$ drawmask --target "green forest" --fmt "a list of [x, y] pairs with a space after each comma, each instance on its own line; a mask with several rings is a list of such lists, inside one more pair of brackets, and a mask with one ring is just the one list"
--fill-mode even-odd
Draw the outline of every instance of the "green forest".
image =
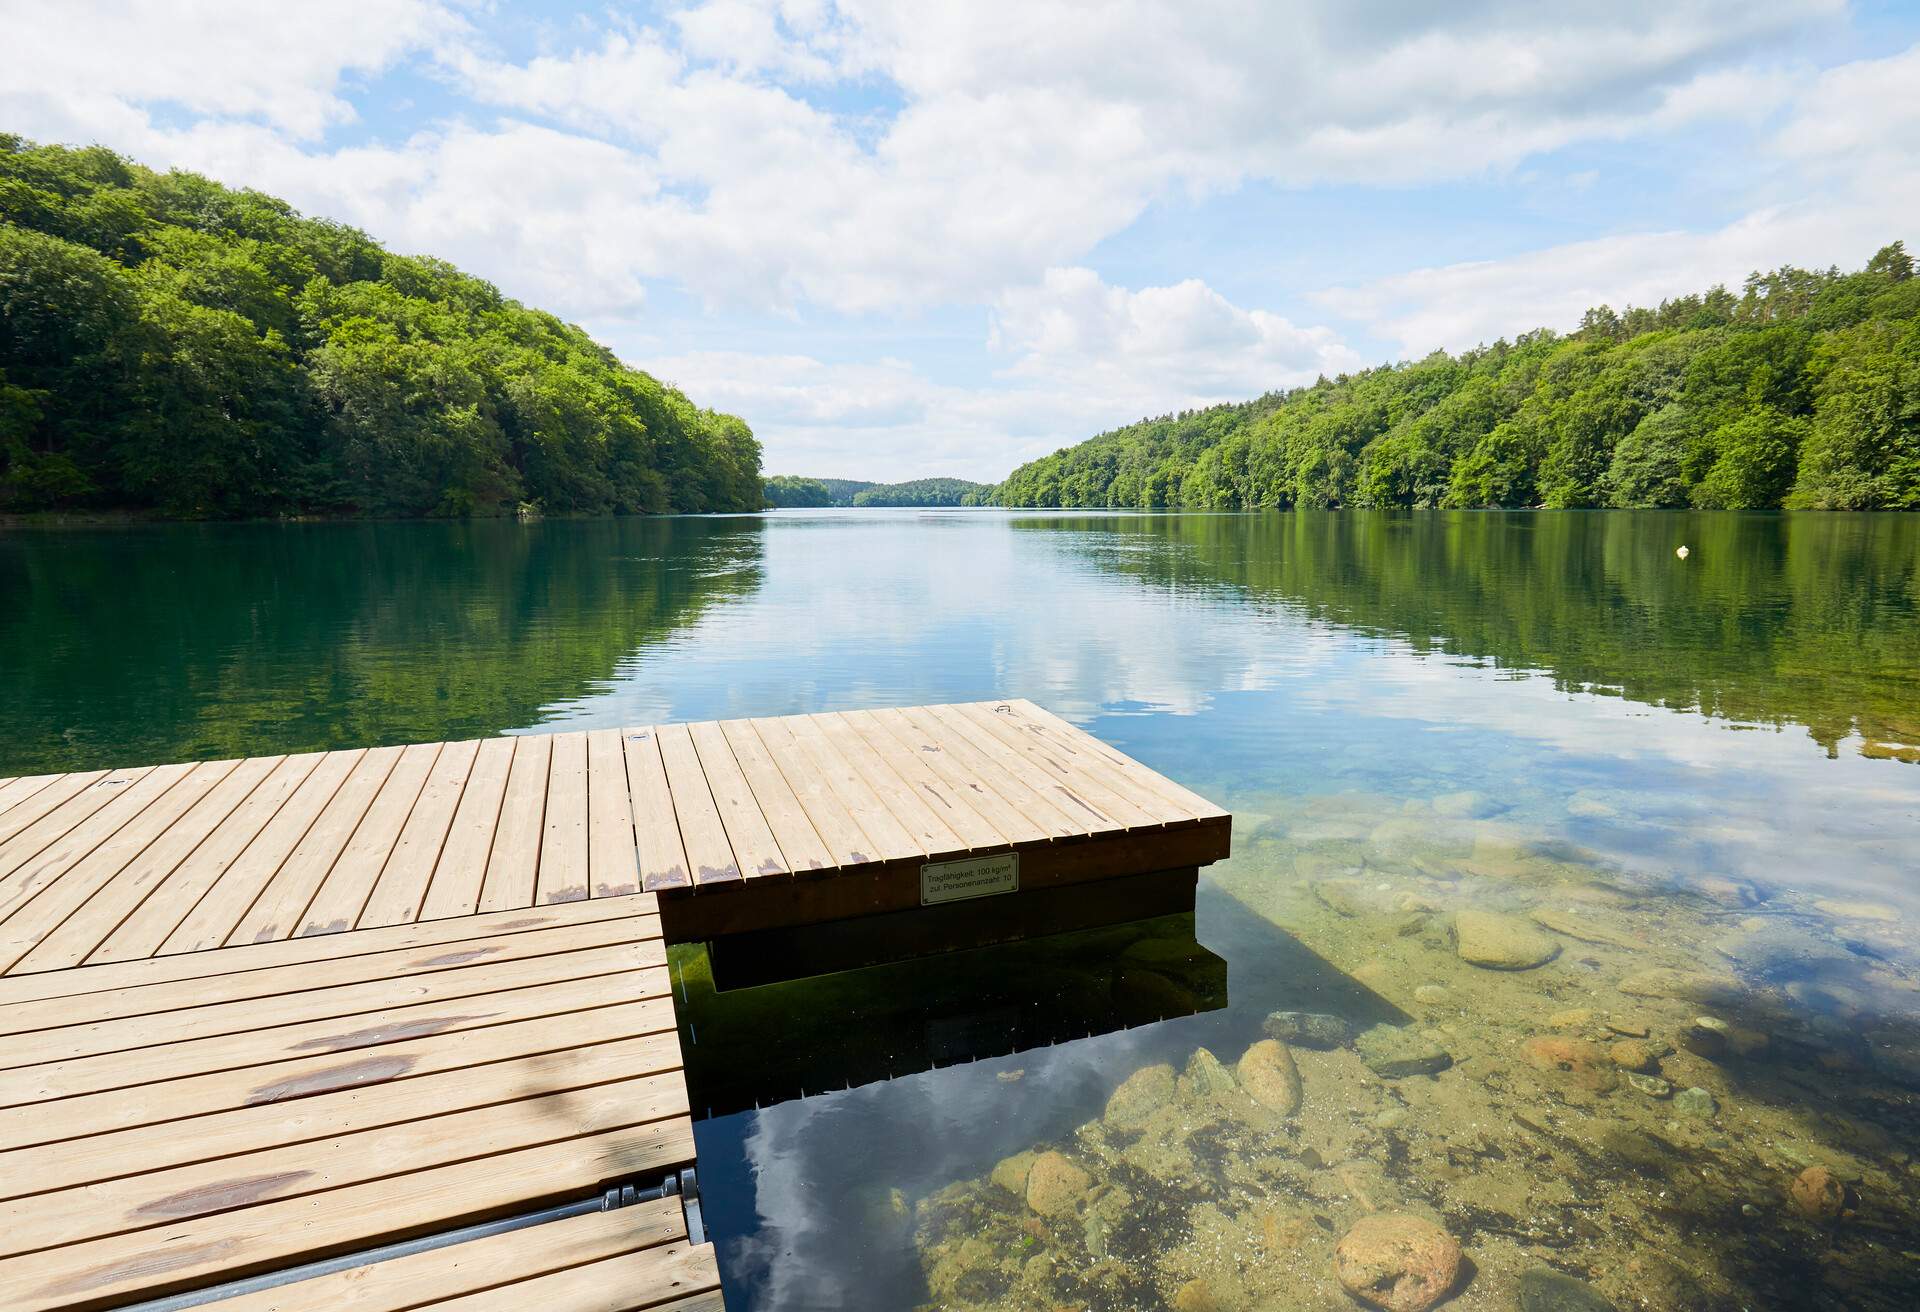
[[780, 474], [765, 480], [765, 497], [770, 506], [785, 508], [844, 506], [879, 507], [952, 507], [990, 504], [993, 485], [952, 478], [928, 478], [890, 484], [838, 479], [820, 479]]
[[390, 253], [357, 229], [301, 215], [283, 201], [183, 172], [156, 173], [102, 148], [67, 149], [0, 133], [0, 510], [139, 510], [191, 518], [303, 515], [458, 516], [537, 511], [584, 514], [758, 509], [761, 505], [760, 448], [743, 420], [697, 407], [678, 391], [622, 363], [578, 328], [504, 297], [491, 285], [438, 260]]
[[1749, 277], [1739, 294], [1721, 286], [1647, 307], [1593, 308], [1570, 335], [1543, 330], [1468, 351], [1376, 368], [1249, 401], [1141, 420], [1015, 469], [992, 497], [1006, 506], [1238, 509], [1335, 507], [1825, 509], [1920, 509], [1920, 282], [1902, 242], [1894, 242], [1854, 273], [1785, 268]]

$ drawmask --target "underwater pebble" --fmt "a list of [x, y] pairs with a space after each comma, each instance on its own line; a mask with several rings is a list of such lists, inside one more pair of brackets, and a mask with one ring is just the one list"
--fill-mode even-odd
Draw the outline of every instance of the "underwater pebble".
[[1593, 1019], [1594, 1009], [1582, 1007], [1558, 1011], [1548, 1016], [1546, 1022], [1550, 1027], [1558, 1029], [1583, 1027]]
[[1767, 892], [1751, 881], [1722, 876], [1703, 876], [1692, 880], [1688, 886], [1691, 891], [1706, 900], [1721, 906], [1737, 908], [1756, 905], [1766, 900]]
[[1579, 916], [1551, 909], [1537, 909], [1531, 913], [1531, 918], [1537, 923], [1553, 931], [1586, 943], [1617, 947], [1628, 950], [1640, 950], [1649, 946], [1637, 937], [1614, 931]]
[[1573, 1277], [1546, 1267], [1538, 1267], [1522, 1272], [1518, 1284], [1518, 1306], [1521, 1312], [1614, 1312], [1613, 1305], [1589, 1285]]
[[1828, 1167], [1815, 1165], [1804, 1170], [1795, 1178], [1789, 1190], [1790, 1201], [1796, 1209], [1809, 1218], [1824, 1220], [1839, 1216], [1844, 1208], [1846, 1191], [1844, 1185]]
[[1193, 1053], [1178, 1081], [1178, 1091], [1185, 1096], [1201, 1099], [1216, 1098], [1233, 1092], [1236, 1087], [1235, 1077], [1208, 1048], [1200, 1047]]
[[1131, 1128], [1142, 1123], [1173, 1099], [1176, 1091], [1176, 1077], [1171, 1065], [1163, 1063], [1142, 1068], [1129, 1077], [1109, 1097], [1102, 1118], [1107, 1125], [1117, 1128]]
[[1524, 921], [1514, 917], [1492, 912], [1466, 910], [1456, 913], [1454, 920], [1457, 955], [1471, 964], [1493, 969], [1516, 970], [1534, 968], [1551, 960], [1559, 953], [1559, 945]]
[[1712, 1094], [1705, 1089], [1693, 1086], [1674, 1095], [1673, 1104], [1676, 1111], [1682, 1114], [1699, 1118], [1710, 1118], [1718, 1112], [1718, 1105]]
[[1389, 1079], [1436, 1074], [1452, 1065], [1451, 1055], [1436, 1041], [1413, 1029], [1379, 1024], [1360, 1034], [1355, 1046], [1363, 1062], [1375, 1075]]
[[1028, 1172], [1025, 1194], [1029, 1208], [1043, 1216], [1057, 1215], [1072, 1211], [1092, 1184], [1092, 1176], [1057, 1151], [1048, 1151], [1035, 1158]]
[[1264, 1039], [1252, 1045], [1237, 1063], [1235, 1070], [1241, 1088], [1258, 1103], [1281, 1116], [1291, 1116], [1300, 1108], [1303, 1094], [1301, 1078], [1291, 1055], [1284, 1044], [1274, 1039]]
[[1438, 796], [1432, 799], [1432, 810], [1443, 817], [1480, 819], [1494, 815], [1505, 808], [1482, 793], [1475, 791], [1461, 791]]
[[1622, 994], [1697, 1002], [1717, 1003], [1738, 1000], [1745, 992], [1745, 988], [1737, 978], [1728, 975], [1668, 968], [1655, 968], [1623, 976], [1615, 986]]
[[1897, 909], [1885, 904], [1864, 901], [1821, 899], [1813, 902], [1814, 908], [1835, 918], [1887, 922], [1899, 921], [1901, 915]]
[[1275, 1011], [1266, 1018], [1263, 1029], [1270, 1038], [1298, 1046], [1329, 1049], [1344, 1046], [1352, 1040], [1352, 1026], [1344, 1019], [1333, 1015], [1292, 1011]]
[[1338, 1241], [1334, 1256], [1336, 1278], [1347, 1292], [1368, 1305], [1394, 1312], [1426, 1312], [1448, 1295], [1459, 1274], [1462, 1252], [1453, 1237], [1433, 1222], [1414, 1216], [1388, 1214], [1365, 1217], [1354, 1223]]
[[1673, 1092], [1671, 1083], [1659, 1076], [1630, 1072], [1625, 1076], [1629, 1085], [1640, 1092], [1656, 1099], [1664, 1099], [1670, 1096]]
[[1451, 996], [1446, 987], [1438, 984], [1426, 984], [1417, 987], [1414, 991], [1414, 999], [1424, 1005], [1433, 1006], [1448, 1002]]

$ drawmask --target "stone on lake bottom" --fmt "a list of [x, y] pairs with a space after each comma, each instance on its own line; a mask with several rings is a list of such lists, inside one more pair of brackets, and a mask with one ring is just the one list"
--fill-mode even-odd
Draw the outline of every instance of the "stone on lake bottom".
[[1710, 1118], [1718, 1112], [1718, 1105], [1712, 1094], [1705, 1089], [1693, 1086], [1674, 1095], [1674, 1109], [1683, 1114], [1700, 1118]]
[[1615, 1312], [1612, 1304], [1589, 1285], [1573, 1277], [1546, 1267], [1536, 1267], [1523, 1272], [1519, 1278], [1518, 1305], [1520, 1312]]
[[1301, 1078], [1291, 1055], [1284, 1044], [1274, 1039], [1264, 1039], [1252, 1045], [1242, 1057], [1235, 1068], [1241, 1088], [1258, 1103], [1281, 1116], [1291, 1116], [1300, 1108], [1303, 1094]]
[[1202, 1100], [1216, 1098], [1232, 1092], [1236, 1086], [1235, 1077], [1208, 1048], [1200, 1047], [1192, 1054], [1178, 1082], [1178, 1090], [1184, 1095]]
[[1347, 1292], [1368, 1305], [1394, 1312], [1426, 1312], [1448, 1295], [1459, 1275], [1462, 1254], [1458, 1244], [1444, 1229], [1430, 1221], [1409, 1215], [1381, 1214], [1361, 1218], [1338, 1240], [1334, 1256], [1336, 1277]]
[[1071, 1212], [1092, 1184], [1091, 1176], [1057, 1151], [1048, 1151], [1035, 1158], [1029, 1170], [1026, 1185], [1026, 1198], [1030, 1209], [1043, 1216], [1051, 1216]]
[[1352, 1039], [1352, 1028], [1345, 1019], [1333, 1015], [1292, 1011], [1277, 1011], [1270, 1014], [1263, 1023], [1267, 1037], [1297, 1046], [1313, 1048], [1336, 1048], [1346, 1045]]
[[1416, 1030], [1378, 1024], [1360, 1035], [1355, 1046], [1364, 1064], [1378, 1077], [1390, 1079], [1437, 1074], [1452, 1065], [1451, 1055], [1437, 1042]]
[[1492, 912], [1465, 910], [1455, 913], [1454, 922], [1457, 954], [1471, 964], [1493, 969], [1516, 970], [1533, 968], [1552, 960], [1559, 952], [1559, 944], [1526, 922], [1514, 917]]
[[1673, 1091], [1670, 1082], [1658, 1076], [1632, 1072], [1625, 1075], [1629, 1085], [1640, 1092], [1656, 1099], [1664, 1099], [1670, 1096]]
[[1176, 1089], [1176, 1078], [1172, 1066], [1163, 1063], [1142, 1068], [1122, 1082], [1109, 1097], [1102, 1118], [1107, 1125], [1123, 1129], [1138, 1126], [1173, 1099]]
[[1844, 1185], [1828, 1167], [1816, 1165], [1803, 1170], [1790, 1186], [1789, 1197], [1795, 1208], [1808, 1218], [1824, 1220], [1839, 1216], [1844, 1209], [1846, 1192]]

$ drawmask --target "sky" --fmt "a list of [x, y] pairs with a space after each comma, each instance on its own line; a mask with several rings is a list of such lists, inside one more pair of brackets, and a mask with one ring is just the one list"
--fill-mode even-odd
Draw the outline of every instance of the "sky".
[[210, 0], [0, 0], [0, 128], [42, 141], [107, 145], [152, 166], [192, 169], [361, 227], [393, 249], [442, 257], [584, 327], [625, 359], [754, 426], [769, 472], [888, 480], [943, 475], [998, 481], [1017, 463], [1142, 416], [1250, 397], [1343, 371], [1574, 323], [1590, 304], [1646, 304], [1782, 264], [1855, 267], [1896, 237], [1920, 245], [1920, 6], [1811, 0], [1614, 0], [1607, 4], [1388, 0], [948, 0], [721, 0], [684, 4], [510, 4], [500, 0], [305, 0], [297, 6]]

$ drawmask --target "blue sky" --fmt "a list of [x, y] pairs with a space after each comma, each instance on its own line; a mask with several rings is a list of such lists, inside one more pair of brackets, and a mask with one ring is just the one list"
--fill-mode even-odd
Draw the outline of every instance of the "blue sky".
[[1856, 266], [1920, 214], [1920, 15], [1915, 6], [1818, 0], [1617, 0], [1606, 5], [1326, 0], [1055, 3], [1050, 0], [727, 0], [655, 5], [519, 5], [458, 0], [340, 0], [283, 7], [196, 0], [161, 6], [86, 0], [0, 0], [0, 127], [43, 140], [104, 143], [156, 166], [192, 168], [361, 226], [394, 248], [443, 256], [583, 325], [627, 359], [752, 422], [772, 471], [893, 479], [945, 473], [994, 480], [1019, 461], [1130, 419], [1310, 381], [1317, 375], [1572, 322], [1589, 303], [1646, 303], [1784, 262]]

